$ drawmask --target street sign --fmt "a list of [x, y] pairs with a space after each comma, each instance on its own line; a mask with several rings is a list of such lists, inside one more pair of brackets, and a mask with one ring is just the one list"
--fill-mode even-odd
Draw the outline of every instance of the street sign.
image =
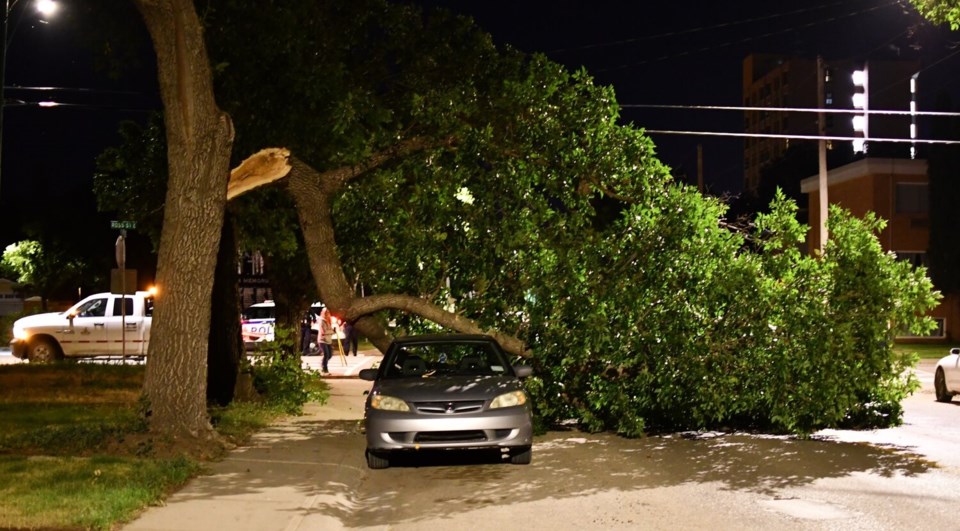
[[136, 228], [136, 221], [120, 221], [112, 220], [111, 223], [111, 228], [116, 229], [128, 230], [126, 229], [132, 230]]

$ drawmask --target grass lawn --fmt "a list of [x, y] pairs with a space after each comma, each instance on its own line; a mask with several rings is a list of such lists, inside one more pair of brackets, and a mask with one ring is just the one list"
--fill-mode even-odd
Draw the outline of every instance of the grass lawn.
[[913, 352], [917, 354], [920, 359], [939, 359], [948, 354], [951, 348], [960, 347], [960, 345], [952, 344], [898, 344], [893, 348], [899, 352]]
[[[157, 503], [203, 470], [203, 463], [187, 456], [158, 453], [142, 416], [140, 399], [144, 370], [143, 365], [118, 365], [68, 363], [47, 366], [24, 364], [0, 366], [0, 529], [56, 528], [111, 529], [133, 518], [146, 507]], [[241, 443], [284, 413], [267, 403], [237, 403], [228, 407], [211, 410], [211, 421], [220, 435], [234, 444]]]

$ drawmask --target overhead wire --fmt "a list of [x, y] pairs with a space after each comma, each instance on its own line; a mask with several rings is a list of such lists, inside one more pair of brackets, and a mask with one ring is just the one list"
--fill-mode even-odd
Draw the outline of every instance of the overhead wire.
[[673, 59], [714, 51], [718, 49], [763, 39], [820, 25], [898, 5], [895, 0], [882, 4], [807, 23], [736, 40], [702, 47], [697, 49], [673, 53], [654, 58], [619, 65], [611, 67], [594, 69], [597, 73], [607, 72]]
[[899, 138], [885, 138], [807, 135], [763, 133], [741, 133], [712, 131], [672, 130], [642, 129], [645, 133], [650, 134], [682, 135], [695, 136], [722, 137], [765, 138], [799, 140], [815, 140], [848, 141], [860, 140], [873, 143], [900, 143], [923, 144], [956, 145], [960, 144], [960, 140], [917, 139]]
[[545, 52], [549, 54], [609, 47], [665, 38], [721, 29], [757, 22], [761, 22], [823, 9], [850, 3], [844, 0], [836, 2], [798, 9], [791, 11], [756, 17], [748, 19], [723, 22], [713, 25], [674, 31], [653, 35], [634, 37], [613, 41], [556, 49]]

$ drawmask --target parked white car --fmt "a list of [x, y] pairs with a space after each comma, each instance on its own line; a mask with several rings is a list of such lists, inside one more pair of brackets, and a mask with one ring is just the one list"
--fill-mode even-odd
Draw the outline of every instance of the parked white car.
[[949, 354], [938, 361], [936, 368], [934, 383], [936, 399], [941, 402], [950, 402], [955, 394], [960, 394], [960, 348], [952, 348]]
[[63, 312], [45, 313], [28, 316], [15, 321], [13, 327], [12, 354], [19, 358], [41, 363], [56, 361], [65, 358], [97, 356], [142, 356], [147, 353], [152, 319], [153, 306], [152, 293], [144, 291], [139, 291], [132, 295], [126, 295], [126, 305], [122, 302], [124, 298], [122, 294], [102, 293], [89, 296]]

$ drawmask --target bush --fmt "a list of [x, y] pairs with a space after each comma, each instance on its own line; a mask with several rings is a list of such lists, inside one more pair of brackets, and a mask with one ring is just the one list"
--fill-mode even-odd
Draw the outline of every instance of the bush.
[[289, 414], [301, 414], [303, 405], [310, 400], [324, 401], [326, 396], [321, 387], [316, 384], [320, 381], [319, 373], [303, 369], [297, 347], [297, 337], [294, 330], [276, 326], [274, 341], [258, 346], [254, 361], [244, 370], [250, 370], [253, 375], [253, 383], [258, 392], [262, 394], [268, 403]]
[[829, 242], [821, 258], [801, 254], [807, 229], [795, 221], [796, 206], [779, 194], [768, 214], [759, 216], [749, 238], [719, 226], [723, 206], [678, 185], [646, 204], [631, 205], [614, 227], [618, 236], [599, 238], [556, 254], [546, 275], [570, 280], [534, 295], [531, 316], [538, 380], [529, 384], [539, 415], [553, 421], [576, 417], [587, 430], [612, 430], [627, 436], [639, 436], [651, 430], [728, 429], [760, 429], [806, 434], [818, 429], [842, 425], [887, 426], [901, 422], [900, 401], [917, 387], [907, 370], [914, 359], [893, 351], [893, 331], [902, 326], [921, 332], [934, 324], [922, 314], [935, 305], [937, 297], [923, 269], [916, 269], [883, 251], [876, 237], [884, 223], [871, 215], [861, 220], [835, 207], [831, 210]]

